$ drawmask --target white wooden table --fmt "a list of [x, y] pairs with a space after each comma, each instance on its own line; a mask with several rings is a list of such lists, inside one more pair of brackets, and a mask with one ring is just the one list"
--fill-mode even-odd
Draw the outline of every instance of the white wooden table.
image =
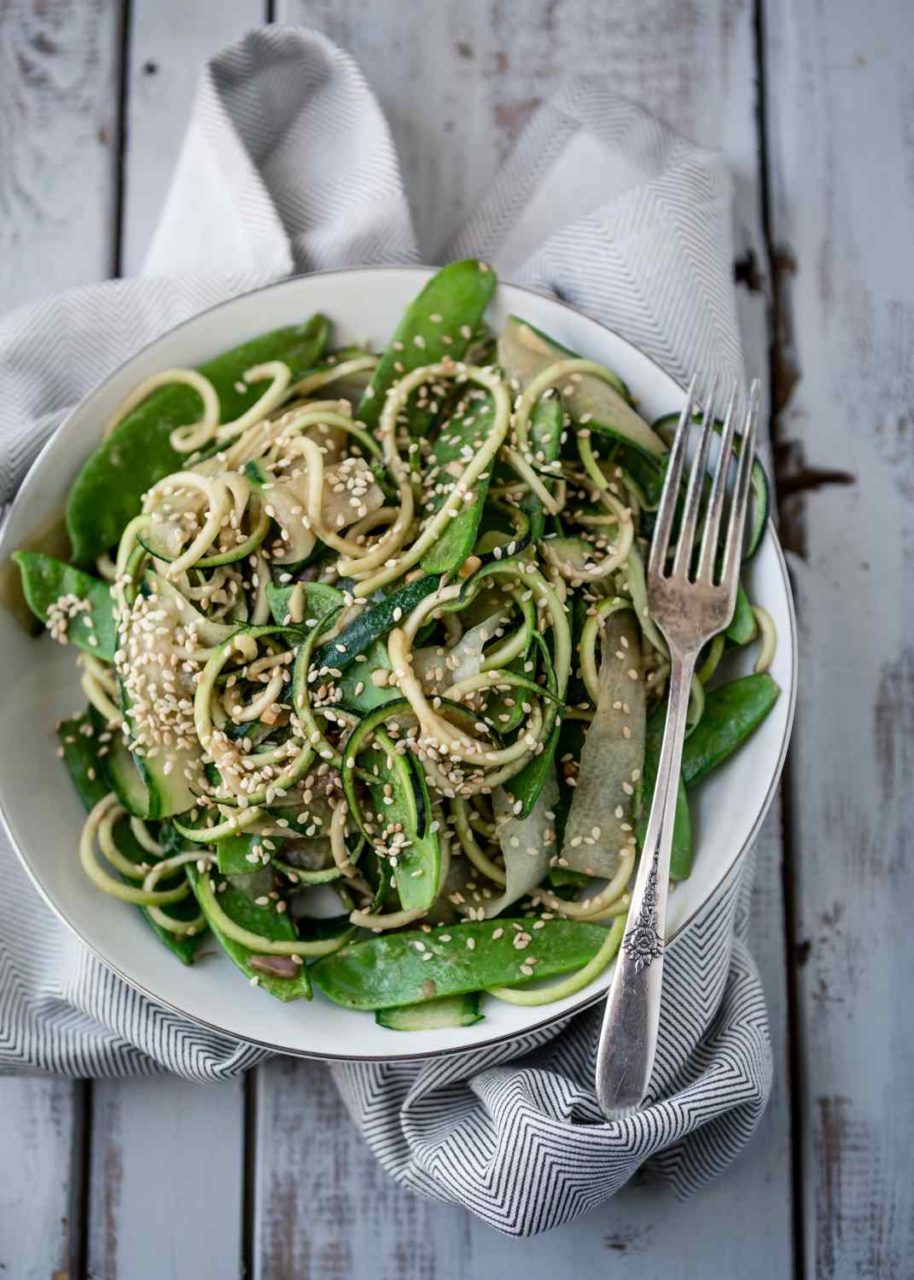
[[139, 267], [176, 153], [200, 61], [250, 27], [268, 19], [320, 28], [355, 55], [388, 114], [404, 166], [423, 249], [430, 261], [479, 196], [529, 115], [568, 73], [597, 73], [686, 132], [726, 153], [737, 181], [737, 272], [749, 365], [768, 380], [783, 537], [792, 557], [804, 658], [797, 731], [781, 802], [760, 839], [753, 942], [769, 996], [777, 1076], [773, 1102], [753, 1142], [725, 1178], [683, 1205], [655, 1187], [628, 1188], [602, 1210], [536, 1241], [508, 1241], [459, 1210], [424, 1202], [390, 1184], [356, 1135], [321, 1065], [277, 1059], [237, 1084], [203, 1089], [164, 1078], [133, 1083], [0, 1080], [0, 1277], [146, 1279], [489, 1280], [514, 1273], [535, 1280], [574, 1274], [646, 1277], [904, 1277], [914, 1275], [914, 945], [910, 923], [914, 878], [910, 797], [914, 758], [914, 577], [904, 561], [914, 553], [914, 8], [909, 0], [650, 0], [21, 0], [0, 0], [0, 307]]

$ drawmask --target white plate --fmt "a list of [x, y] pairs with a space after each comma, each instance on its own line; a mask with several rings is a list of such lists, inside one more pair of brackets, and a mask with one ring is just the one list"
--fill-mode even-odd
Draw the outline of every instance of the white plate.
[[[61, 919], [112, 969], [151, 998], [213, 1029], [280, 1051], [315, 1057], [395, 1059], [459, 1050], [522, 1033], [592, 1002], [609, 984], [608, 972], [582, 992], [554, 1004], [527, 1010], [487, 999], [484, 1021], [472, 1026], [401, 1034], [376, 1026], [371, 1015], [347, 1011], [316, 995], [314, 1001], [282, 1004], [250, 986], [221, 953], [188, 969], [175, 960], [132, 908], [96, 890], [80, 870], [76, 840], [84, 814], [56, 754], [55, 722], [83, 706], [72, 650], [29, 637], [0, 609], [0, 661], [6, 692], [0, 703], [0, 813], [32, 881]], [[419, 268], [331, 272], [291, 280], [227, 302], [179, 326], [128, 361], [74, 411], [40, 455], [14, 502], [0, 540], [0, 557], [5, 560], [42, 518], [62, 504], [73, 476], [99, 440], [99, 429], [127, 392], [146, 376], [166, 367], [195, 365], [255, 335], [323, 311], [333, 319], [337, 342], [384, 345], [404, 310], [431, 273]], [[713, 894], [756, 833], [773, 794], [785, 756], [795, 697], [796, 651], [793, 612], [784, 559], [770, 525], [749, 574], [752, 597], [771, 613], [781, 639], [772, 672], [784, 693], [749, 745], [704, 783], [692, 800], [696, 855], [692, 876], [671, 895], [670, 930], [676, 934]], [[490, 315], [496, 327], [515, 312], [568, 346], [615, 369], [632, 388], [649, 420], [680, 408], [684, 394], [670, 377], [618, 336], [562, 304], [512, 286], [500, 285]]]

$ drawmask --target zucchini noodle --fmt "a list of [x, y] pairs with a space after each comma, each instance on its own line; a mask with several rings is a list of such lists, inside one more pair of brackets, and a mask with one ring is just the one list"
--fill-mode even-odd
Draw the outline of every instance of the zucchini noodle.
[[[202, 912], [189, 920], [178, 919], [167, 914], [159, 906], [151, 905], [147, 908], [150, 918], [157, 924], [168, 932], [181, 937], [191, 937], [198, 933], [205, 925], [205, 918]], [[198, 851], [190, 851], [164, 859], [148, 870], [143, 881], [143, 890], [151, 893], [161, 877], [172, 873], [190, 862], [199, 862], [200, 856]]]
[[313, 957], [329, 955], [343, 944], [340, 939], [309, 941], [303, 939], [279, 940], [258, 934], [237, 924], [221, 907], [208, 872], [203, 871], [198, 882], [197, 895], [207, 917], [217, 929], [227, 937], [257, 954], [295, 957], [308, 955]]
[[83, 670], [80, 681], [81, 686], [90, 704], [97, 709], [109, 725], [120, 727], [123, 723], [123, 716], [115, 700], [118, 696], [117, 683], [109, 667], [96, 659], [91, 654], [85, 653], [80, 656], [79, 662]]
[[366, 354], [335, 364], [328, 369], [313, 373], [295, 383], [290, 389], [290, 395], [305, 397], [311, 393], [334, 382], [344, 380], [354, 374], [372, 371], [378, 365], [378, 357]]
[[777, 631], [771, 615], [764, 609], [758, 606], [752, 606], [752, 611], [757, 623], [761, 642], [754, 669], [755, 674], [765, 673], [770, 667], [775, 655], [777, 646]]
[[[471, 498], [473, 487], [494, 460], [510, 426], [510, 399], [505, 383], [491, 370], [448, 362], [420, 368], [400, 380], [386, 401], [382, 414], [379, 429], [386, 463], [401, 485], [401, 493], [409, 486], [406, 469], [396, 449], [396, 433], [397, 419], [412, 393], [432, 379], [458, 379], [475, 383], [490, 392], [495, 406], [494, 418], [485, 441], [459, 477], [441, 507], [427, 523], [410, 549], [378, 572], [358, 583], [355, 594], [365, 596], [399, 577], [419, 561], [435, 542], [448, 524]], [[364, 560], [341, 570], [357, 576], [375, 564], [367, 565]]]
[[[117, 880], [102, 868], [95, 853], [95, 844], [98, 839], [101, 844], [103, 828], [106, 836], [115, 821], [126, 813], [112, 792], [100, 799], [90, 812], [83, 826], [79, 844], [80, 863], [86, 874], [100, 890], [121, 900], [143, 906], [161, 906], [180, 901], [188, 896], [189, 887], [185, 884], [171, 890], [158, 891], [135, 887]], [[130, 868], [129, 874], [134, 878], [142, 878], [143, 870], [130, 863], [117, 852], [119, 870], [122, 864]], [[109, 854], [113, 848], [108, 845]]]
[[634, 867], [635, 855], [633, 851], [620, 851], [618, 870], [611, 880], [594, 895], [569, 902], [548, 890], [540, 890], [537, 896], [544, 907], [549, 911], [568, 918], [583, 920], [598, 918], [608, 907], [624, 894]]
[[186, 432], [201, 431], [211, 431], [219, 421], [220, 411], [219, 398], [211, 382], [196, 370], [175, 368], [163, 371], [144, 380], [123, 400], [102, 430], [102, 438], [108, 438], [129, 414], [160, 388], [171, 385], [186, 385], [199, 394], [202, 405], [202, 415], [198, 422], [179, 429]]
[[455, 829], [461, 847], [464, 853], [476, 869], [499, 886], [504, 887], [507, 882], [506, 872], [490, 859], [478, 845], [471, 827], [466, 802], [458, 797], [451, 802], [455, 820]]

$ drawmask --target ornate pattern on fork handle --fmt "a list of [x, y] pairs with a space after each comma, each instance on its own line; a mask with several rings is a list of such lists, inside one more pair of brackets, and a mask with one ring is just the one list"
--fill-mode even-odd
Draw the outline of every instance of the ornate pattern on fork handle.
[[664, 942], [657, 928], [656, 897], [659, 849], [655, 849], [641, 909], [633, 927], [625, 936], [622, 946], [633, 959], [635, 972], [639, 972], [662, 955]]

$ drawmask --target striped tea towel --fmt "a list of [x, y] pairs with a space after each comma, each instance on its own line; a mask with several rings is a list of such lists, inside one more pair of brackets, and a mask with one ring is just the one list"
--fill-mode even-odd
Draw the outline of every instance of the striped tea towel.
[[[0, 501], [8, 501], [37, 450], [71, 405], [140, 346], [191, 314], [242, 290], [296, 271], [417, 260], [418, 254], [390, 134], [376, 101], [350, 58], [313, 31], [273, 28], [256, 31], [212, 60], [204, 72], [183, 150], [145, 268], [140, 279], [92, 286], [43, 300], [0, 322]], [[634, 1118], [606, 1124], [598, 1110], [591, 1085], [599, 1012], [593, 1010], [510, 1044], [417, 1064], [335, 1065], [333, 1074], [365, 1138], [393, 1177], [425, 1194], [463, 1205], [500, 1230], [525, 1235], [565, 1222], [614, 1193], [647, 1159], [659, 1176], [684, 1194], [725, 1168], [749, 1137], [767, 1101], [772, 1067], [764, 1000], [757, 972], [745, 945], [747, 869], [738, 869], [667, 954], [662, 1031], [649, 1099]], [[508, 279], [556, 294], [627, 336], [680, 380], [696, 367], [739, 375], [741, 360], [731, 281], [730, 185], [721, 163], [596, 83], [576, 82], [539, 111], [452, 252], [482, 254]], [[84, 1075], [149, 1073], [163, 1068], [203, 1082], [231, 1077], [264, 1057], [262, 1051], [204, 1030], [151, 1003], [117, 979], [53, 918], [5, 843], [0, 858], [0, 1067]]]

